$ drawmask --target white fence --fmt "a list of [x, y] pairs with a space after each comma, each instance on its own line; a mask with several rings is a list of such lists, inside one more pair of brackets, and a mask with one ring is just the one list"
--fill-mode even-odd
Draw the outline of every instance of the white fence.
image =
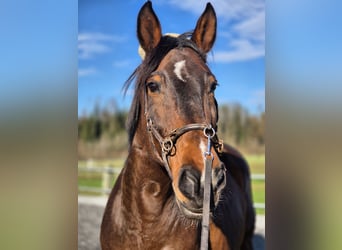
[[[79, 186], [78, 189], [79, 192], [86, 192], [100, 194], [105, 195], [109, 195], [112, 187], [111, 182], [113, 180], [114, 176], [119, 174], [121, 170], [121, 167], [97, 167], [93, 166], [89, 167], [89, 166], [84, 167], [78, 166], [78, 170], [79, 172], [90, 173], [100, 173], [102, 177], [101, 176], [102, 182], [101, 180], [102, 185], [103, 186], [99, 187]], [[263, 174], [252, 174], [251, 176], [252, 180], [266, 181], [265, 180], [265, 175]], [[254, 203], [254, 207], [260, 209], [265, 209], [265, 204], [263, 203]]]

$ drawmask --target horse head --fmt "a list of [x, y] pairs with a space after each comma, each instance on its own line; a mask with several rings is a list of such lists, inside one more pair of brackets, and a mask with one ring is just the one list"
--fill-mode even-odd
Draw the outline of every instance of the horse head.
[[[217, 138], [215, 134], [217, 128], [218, 116], [217, 103], [215, 97], [215, 90], [218, 84], [216, 79], [206, 63], [206, 55], [211, 49], [214, 43], [216, 35], [216, 16], [212, 5], [208, 3], [205, 10], [198, 20], [194, 31], [177, 36], [162, 35], [161, 25], [152, 8], [152, 4], [148, 0], [139, 12], [137, 24], [137, 34], [140, 45], [144, 52], [145, 56], [142, 63], [133, 74], [137, 79], [134, 99], [129, 117], [130, 140], [132, 144], [137, 143], [144, 144], [150, 154], [165, 167], [170, 178], [177, 203], [184, 215], [190, 218], [200, 219], [202, 215], [205, 160], [208, 155], [213, 158], [211, 175], [212, 195], [212, 210], [219, 203], [221, 192], [226, 184], [226, 178], [225, 167], [218, 156], [217, 147], [208, 147], [208, 140], [217, 145]], [[143, 139], [136, 136], [138, 130], [146, 135]]]

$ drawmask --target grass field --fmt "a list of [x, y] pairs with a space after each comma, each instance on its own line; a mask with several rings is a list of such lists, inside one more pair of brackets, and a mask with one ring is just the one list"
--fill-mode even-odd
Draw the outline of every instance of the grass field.
[[[78, 179], [78, 186], [94, 187], [101, 188], [102, 186], [102, 173], [94, 173], [84, 172], [79, 170]], [[251, 172], [253, 174], [265, 174], [265, 159], [264, 155], [249, 155], [245, 158], [250, 166]], [[89, 162], [81, 161], [78, 163], [80, 168], [88, 166], [95, 166], [101, 168], [110, 166], [118, 168], [122, 167], [124, 163], [124, 159], [113, 159], [115, 160], [95, 161], [87, 161]], [[253, 180], [252, 185], [253, 199], [255, 203], [265, 203], [265, 180]], [[263, 214], [265, 213], [264, 209], [256, 209], [257, 214]], [[111, 187], [113, 186], [116, 178], [116, 174], [111, 179]], [[78, 192], [84, 194], [93, 194], [88, 192]], [[94, 192], [93, 195], [97, 195]]]
[[263, 155], [248, 155], [245, 157], [250, 167], [251, 171], [251, 173], [256, 174], [264, 174], [265, 172], [265, 156]]
[[[245, 157], [250, 167], [251, 173], [254, 174], [265, 174], [265, 156], [263, 155], [249, 155]], [[265, 203], [265, 181], [263, 180], [252, 180], [252, 187], [253, 199], [255, 203]], [[256, 209], [257, 214], [265, 214], [265, 210], [263, 209]]]

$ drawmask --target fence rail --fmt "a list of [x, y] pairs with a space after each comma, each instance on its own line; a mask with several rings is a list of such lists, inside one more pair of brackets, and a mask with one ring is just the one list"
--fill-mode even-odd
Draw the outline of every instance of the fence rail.
[[[101, 184], [102, 182], [102, 187], [98, 187], [80, 186], [78, 188], [79, 192], [87, 192], [105, 195], [109, 195], [111, 191], [111, 180], [113, 179], [114, 175], [118, 175], [121, 171], [121, 167], [104, 167], [90, 166], [92, 167], [86, 166], [87, 167], [78, 166], [78, 171], [88, 173], [101, 173], [102, 175], [102, 179]], [[251, 177], [252, 180], [265, 181], [265, 175], [263, 174], [252, 174]], [[260, 209], [265, 209], [265, 203], [254, 203], [254, 207]]]

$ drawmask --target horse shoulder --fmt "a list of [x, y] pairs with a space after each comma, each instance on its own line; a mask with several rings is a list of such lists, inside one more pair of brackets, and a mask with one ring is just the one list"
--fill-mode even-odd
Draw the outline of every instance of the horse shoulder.
[[103, 250], [108, 249], [112, 249], [112, 246], [118, 243], [119, 234], [120, 228], [121, 230], [123, 223], [124, 225], [123, 219], [121, 215], [121, 194], [122, 196], [121, 190], [122, 172], [118, 177], [118, 178], [113, 188], [109, 197], [105, 208], [101, 226], [100, 238], [101, 244]]

